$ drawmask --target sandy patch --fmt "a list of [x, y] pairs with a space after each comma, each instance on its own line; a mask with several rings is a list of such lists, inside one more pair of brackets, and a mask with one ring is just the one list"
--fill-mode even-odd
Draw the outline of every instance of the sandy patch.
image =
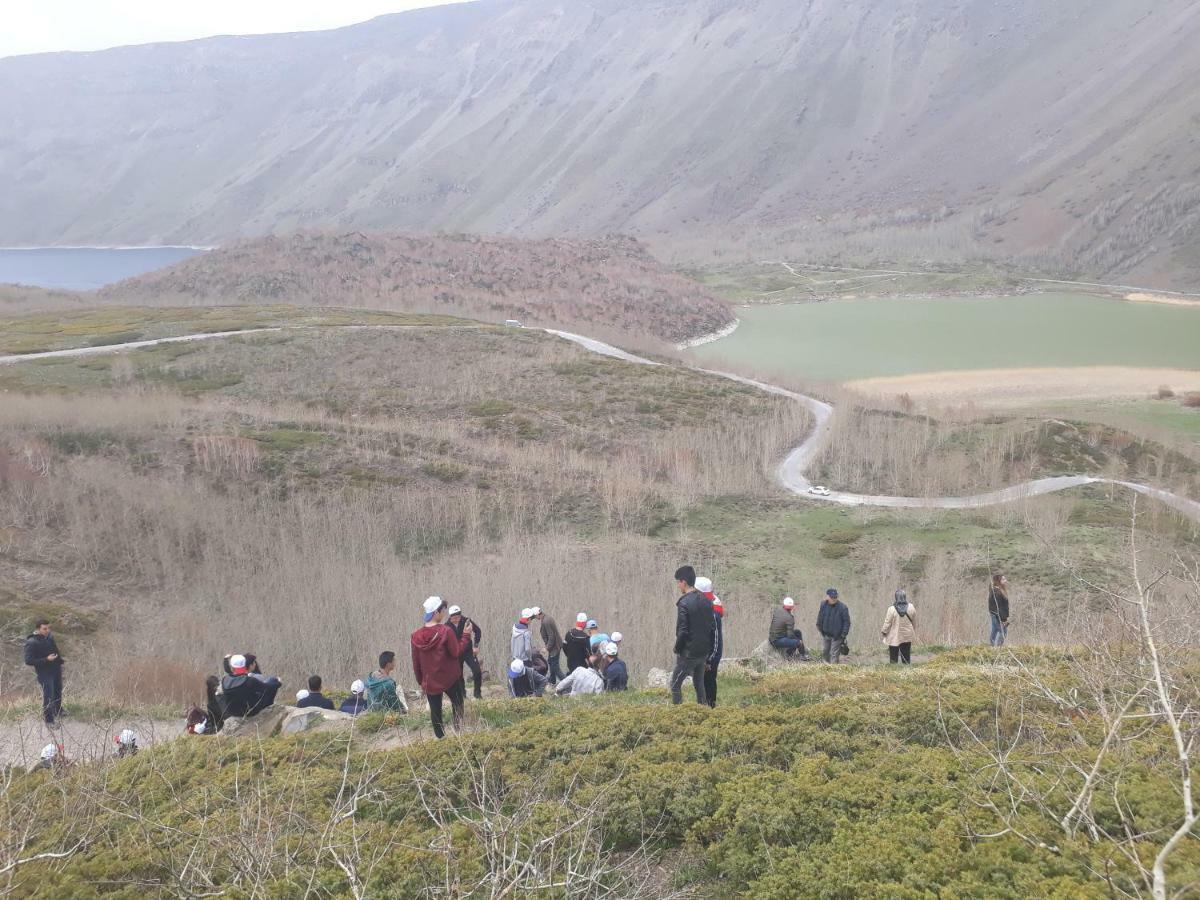
[[1133, 292], [1125, 294], [1125, 299], [1136, 302], [1154, 303], [1178, 306], [1183, 306], [1200, 308], [1200, 297], [1193, 297], [1145, 292]]
[[1102, 399], [1118, 397], [1149, 397], [1161, 386], [1166, 386], [1177, 392], [1200, 391], [1200, 371], [1162, 368], [1120, 367], [1067, 367], [1063, 368], [1025, 368], [921, 373], [912, 375], [854, 380], [845, 385], [851, 389], [870, 396], [885, 398], [907, 393], [913, 400], [949, 403], [972, 403], [983, 406], [1005, 406], [1045, 400]]

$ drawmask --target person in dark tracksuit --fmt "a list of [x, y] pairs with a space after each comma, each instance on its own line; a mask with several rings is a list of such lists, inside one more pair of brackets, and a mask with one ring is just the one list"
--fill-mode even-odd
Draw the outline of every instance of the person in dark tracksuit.
[[692, 678], [698, 704], [707, 705], [704, 677], [706, 664], [713, 651], [715, 639], [715, 627], [712, 603], [695, 588], [696, 576], [693, 566], [683, 566], [676, 571], [674, 576], [680, 595], [676, 603], [676, 638], [674, 646], [676, 661], [670, 684], [672, 702], [679, 705], [682, 701], [682, 683], [688, 676]]
[[566, 658], [567, 671], [568, 675], [573, 670], [587, 665], [590, 652], [590, 638], [586, 629], [586, 624], [589, 620], [586, 613], [582, 612], [577, 614], [575, 627], [568, 631], [563, 642], [563, 651]]
[[48, 725], [54, 725], [62, 713], [63, 678], [62, 673], [64, 662], [51, 630], [50, 623], [43, 619], [37, 622], [33, 633], [27, 636], [24, 647], [24, 663], [33, 668], [42, 692], [42, 709], [44, 721]]
[[[481, 638], [481, 631], [478, 623], [471, 621], [472, 631], [472, 640], [462, 661], [471, 671], [473, 679], [473, 695], [475, 699], [482, 699], [481, 687], [483, 678], [483, 674], [477, 653]], [[461, 638], [466, 620], [462, 613], [461, 607], [452, 604], [449, 608], [449, 614], [447, 623], [455, 632], [456, 637]], [[463, 679], [463, 694], [465, 698], [465, 679]]]
[[705, 683], [705, 689], [708, 705], [715, 708], [717, 695], [717, 681], [719, 665], [723, 654], [723, 621], [724, 609], [720, 598], [714, 594], [711, 578], [703, 577], [698, 577], [696, 581], [696, 588], [712, 603], [714, 614], [714, 621], [715, 633], [713, 650], [706, 662], [704, 679]]

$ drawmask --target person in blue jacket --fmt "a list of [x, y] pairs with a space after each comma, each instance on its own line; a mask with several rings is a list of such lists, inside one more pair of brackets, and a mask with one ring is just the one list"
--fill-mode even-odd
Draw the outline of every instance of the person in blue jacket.
[[340, 711], [355, 716], [366, 710], [368, 706], [367, 698], [365, 694], [366, 686], [362, 680], [356, 680], [352, 683], [350, 696], [345, 699], [340, 706]]
[[625, 662], [618, 657], [619, 649], [616, 643], [609, 641], [603, 645], [602, 654], [604, 660], [603, 671], [604, 691], [625, 691], [628, 686], [628, 672]]
[[825, 662], [837, 664], [845, 651], [846, 642], [851, 625], [850, 615], [847, 606], [838, 599], [838, 592], [834, 587], [826, 590], [826, 599], [821, 605], [817, 620], [817, 629], [823, 639], [823, 652], [822, 657]]

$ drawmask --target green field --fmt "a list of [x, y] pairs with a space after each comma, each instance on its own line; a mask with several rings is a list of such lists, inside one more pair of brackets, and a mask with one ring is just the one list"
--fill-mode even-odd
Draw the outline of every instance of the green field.
[[1115, 365], [1200, 369], [1200, 309], [1126, 301], [1067, 293], [944, 299], [865, 299], [743, 308], [737, 311], [742, 323], [734, 335], [689, 351], [700, 361], [723, 360], [764, 371], [826, 381], [840, 381], [934, 371], [1003, 368]]

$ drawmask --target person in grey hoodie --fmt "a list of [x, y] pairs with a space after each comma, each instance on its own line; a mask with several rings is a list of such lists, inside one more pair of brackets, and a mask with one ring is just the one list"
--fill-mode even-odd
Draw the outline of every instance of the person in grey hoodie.
[[527, 608], [522, 610], [518, 622], [513, 626], [511, 638], [510, 659], [518, 659], [527, 664], [533, 659], [533, 643], [529, 623], [532, 616], [532, 610]]

